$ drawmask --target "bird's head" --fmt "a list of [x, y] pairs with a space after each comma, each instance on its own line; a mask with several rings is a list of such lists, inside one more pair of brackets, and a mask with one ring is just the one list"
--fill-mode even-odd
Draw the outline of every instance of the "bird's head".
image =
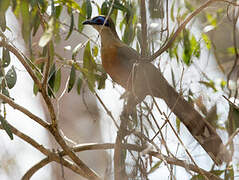
[[102, 32], [105, 33], [103, 32], [109, 33], [107, 32], [112, 32], [114, 36], [118, 37], [118, 36], [115, 29], [115, 25], [113, 21], [110, 17], [106, 18], [107, 17], [100, 15], [102, 16], [97, 16], [91, 19], [87, 20], [83, 22], [83, 25], [92, 25], [97, 31], [101, 33], [102, 36]]

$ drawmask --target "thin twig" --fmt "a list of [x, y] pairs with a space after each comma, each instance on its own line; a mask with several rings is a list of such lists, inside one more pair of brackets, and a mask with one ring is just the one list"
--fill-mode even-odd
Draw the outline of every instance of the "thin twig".
[[31, 77], [38, 87], [40, 90], [42, 87], [42, 86], [39, 80], [32, 69], [30, 65], [28, 64], [26, 59], [20, 51], [16, 48], [5, 41], [0, 41], [0, 47], [4, 47], [8, 49], [10, 52], [14, 54], [24, 67], [27, 71], [28, 73]]
[[145, 0], [141, 0], [140, 7], [141, 23], [141, 35], [142, 39], [141, 46], [141, 53], [142, 57], [145, 57], [147, 54], [148, 47], [147, 34], [147, 28], [146, 13]]
[[178, 36], [180, 33], [186, 26], [191, 20], [194, 17], [198, 14], [204, 9], [208, 7], [211, 3], [218, 1], [223, 1], [221, 0], [209, 0], [206, 2], [201, 6], [190, 14], [178, 28], [166, 44], [157, 51], [151, 56], [149, 58], [147, 61], [151, 61], [150, 62], [157, 58], [159, 56], [169, 48], [171, 47], [175, 40]]
[[183, 168], [188, 169], [192, 171], [197, 172], [197, 173], [205, 175], [206, 178], [212, 180], [222, 180], [222, 179], [212, 173], [209, 172], [192, 164], [190, 164], [182, 160], [180, 160], [176, 158], [168, 157], [157, 152], [154, 152], [152, 151], [148, 153], [150, 155], [160, 159], [167, 162], [169, 164], [171, 164], [183, 167]]
[[197, 165], [193, 158], [189, 152], [181, 139], [175, 130], [168, 118], [166, 114], [164, 112], [163, 114], [167, 121], [174, 133], [177, 138], [182, 146], [183, 146], [184, 149], [195, 166], [196, 167], [198, 168], [200, 172], [205, 178], [205, 179], [209, 180], [205, 175], [203, 171], [200, 171], [200, 169]]
[[97, 98], [98, 99], [100, 103], [103, 107], [107, 114], [107, 115], [111, 116], [110, 117], [113, 121], [113, 122], [117, 128], [118, 129], [119, 129], [119, 125], [117, 123], [110, 110], [108, 110], [108, 109], [97, 93], [96, 92], [94, 93]]

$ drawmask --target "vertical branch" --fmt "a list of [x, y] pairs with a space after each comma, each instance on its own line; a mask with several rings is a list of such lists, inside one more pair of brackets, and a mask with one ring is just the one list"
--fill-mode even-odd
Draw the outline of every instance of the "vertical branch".
[[[229, 90], [229, 98], [231, 97], [232, 93], [232, 91], [230, 87], [229, 86], [229, 81], [233, 72], [235, 69], [238, 61], [239, 55], [237, 47], [238, 46], [237, 43], [236, 32], [237, 28], [236, 25], [238, 20], [239, 14], [239, 9], [236, 14], [236, 9], [234, 6], [233, 13], [233, 17], [232, 22], [233, 20], [232, 24], [233, 22], [233, 44], [235, 53], [235, 57], [233, 65], [227, 77], [227, 87]], [[236, 90], [235, 98], [237, 98], [236, 96], [238, 92], [237, 91], [237, 87]]]
[[124, 108], [120, 118], [121, 121], [119, 129], [117, 133], [117, 135], [114, 150], [114, 179], [117, 180], [122, 180], [127, 179], [127, 177], [125, 171], [125, 157], [122, 143], [124, 139], [126, 133], [125, 132], [127, 128], [127, 119], [129, 115], [127, 112], [128, 112], [128, 107], [127, 104]]
[[145, 0], [141, 0], [140, 14], [141, 16], [141, 34], [142, 32], [141, 36], [142, 34], [141, 50], [141, 54], [144, 58], [147, 54], [148, 47], [147, 34], [147, 28], [146, 13]]

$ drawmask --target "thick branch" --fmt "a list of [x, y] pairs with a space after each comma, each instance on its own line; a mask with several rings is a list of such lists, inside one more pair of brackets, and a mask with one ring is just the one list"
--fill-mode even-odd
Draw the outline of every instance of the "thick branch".
[[49, 130], [49, 124], [42, 119], [32, 113], [23, 107], [15, 103], [13, 100], [6, 96], [1, 93], [0, 94], [0, 99], [4, 101], [4, 102], [8, 104], [13, 108], [18, 110], [26, 115], [33, 120], [41, 125], [45, 128]]
[[100, 179], [96, 172], [95, 172], [87, 166], [84, 162], [80, 160], [78, 156], [71, 150], [73, 149], [70, 149], [64, 140], [59, 133], [58, 129], [53, 129], [53, 127], [50, 131], [58, 143], [61, 147], [67, 154], [80, 168], [82, 170], [86, 173], [86, 177], [89, 179], [96, 180], [96, 179]]
[[[101, 143], [103, 144], [95, 143], [91, 143], [89, 144], [81, 144], [74, 147], [73, 150], [75, 152], [79, 152], [89, 150], [102, 150], [113, 149], [115, 145], [116, 144], [110, 143]], [[24, 177], [28, 177], [29, 180], [35, 172], [36, 173], [39, 169], [43, 167], [49, 163], [53, 161], [54, 160], [47, 158], [45, 158], [36, 164], [30, 169], [25, 173]], [[140, 152], [144, 149], [143, 147], [131, 144], [123, 144], [123, 148], [128, 150]], [[66, 155], [67, 155], [64, 151], [60, 151], [62, 152], [59, 152], [59, 156], [62, 157]]]
[[[83, 171], [76, 166], [77, 165], [72, 164], [72, 162], [66, 160], [60, 157], [55, 153], [54, 153], [47, 149], [42, 145], [41, 145], [35, 141], [35, 140], [18, 130], [16, 128], [9, 124], [9, 128], [10, 127], [13, 134], [14, 134], [26, 142], [31, 145], [42, 153], [46, 155], [49, 160], [58, 162], [58, 163], [62, 164], [70, 169], [84, 177], [87, 177], [84, 171]], [[25, 180], [30, 179], [24, 176], [23, 180]], [[0, 129], [3, 129], [1, 125], [0, 124]]]
[[[164, 161], [169, 164], [180, 166], [188, 170], [190, 170], [200, 174], [203, 172], [210, 180], [221, 180], [220, 178], [210, 172], [206, 171], [203, 169], [199, 168], [192, 164], [190, 164], [182, 160], [180, 160], [174, 157], [174, 158], [166, 156], [157, 152], [151, 151], [150, 151], [146, 153], [148, 154]], [[79, 152], [87, 150], [100, 150], [113, 149], [115, 145], [116, 144], [111, 143], [107, 143], [99, 144], [93, 143], [95, 144], [81, 144], [74, 147], [73, 150], [75, 152]], [[24, 176], [30, 177], [41, 168], [48, 164], [48, 163], [52, 162], [52, 160], [48, 158], [45, 158], [31, 168]], [[129, 150], [140, 152], [144, 149], [143, 147], [131, 144], [122, 144], [123, 148]], [[58, 153], [60, 156], [64, 156], [66, 155], [64, 151], [62, 151]]]

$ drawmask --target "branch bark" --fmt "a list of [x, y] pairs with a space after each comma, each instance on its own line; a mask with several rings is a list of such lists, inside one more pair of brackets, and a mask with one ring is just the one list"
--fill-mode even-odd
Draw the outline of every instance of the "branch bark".
[[211, 3], [219, 1], [224, 1], [222, 0], [209, 0], [206, 2], [201, 6], [190, 14], [178, 28], [166, 44], [157, 51], [151, 56], [149, 57], [148, 61], [150, 61], [150, 62], [157, 58], [159, 56], [169, 48], [170, 48], [179, 34], [186, 26], [192, 19], [193, 18], [198, 14], [204, 9], [208, 7]]
[[203, 170], [205, 169], [199, 168], [196, 166], [192, 164], [190, 164], [182, 160], [179, 160], [179, 159], [166, 156], [159, 153], [158, 152], [150, 151], [148, 154], [157, 158], [161, 159], [161, 160], [166, 162], [166, 163], [175, 165], [180, 166], [186, 169], [186, 170], [190, 170], [195, 172], [199, 174], [201, 174], [203, 171], [203, 175], [205, 175], [208, 179], [213, 180], [222, 180], [222, 179], [215, 175], [210, 172]]
[[[58, 162], [58, 163], [62, 164], [70, 169], [84, 177], [87, 177], [86, 173], [81, 169], [71, 162], [64, 159], [58, 156], [58, 154], [52, 152], [43, 146], [38, 143], [33, 139], [25, 134], [18, 130], [10, 124], [8, 124], [11, 129], [12, 133], [14, 134], [26, 142], [31, 145], [36, 149], [45, 155], [46, 155], [49, 160]], [[26, 177], [22, 179], [26, 180], [28, 179], [28, 176], [27, 175]], [[0, 129], [3, 129], [1, 125], [0, 124]]]
[[23, 107], [14, 102], [13, 100], [1, 93], [0, 94], [0, 99], [4, 101], [4, 102], [8, 104], [13, 108], [18, 110], [29, 117], [30, 118], [48, 130], [49, 130], [49, 128], [50, 124], [37, 116], [32, 113]]

